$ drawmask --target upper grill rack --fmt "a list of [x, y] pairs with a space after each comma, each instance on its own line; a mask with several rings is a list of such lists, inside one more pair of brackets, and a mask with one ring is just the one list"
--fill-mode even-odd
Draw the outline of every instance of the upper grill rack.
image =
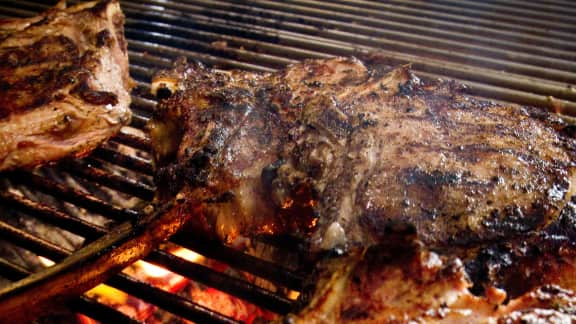
[[[182, 55], [225, 67], [267, 71], [301, 59], [339, 55], [359, 55], [377, 50], [393, 65], [412, 63], [413, 67], [420, 75], [431, 78], [446, 77], [466, 82], [472, 94], [488, 98], [538, 106], [562, 111], [568, 114], [576, 114], [576, 53], [576, 29], [571, 16], [575, 4], [566, 3], [564, 9], [554, 5], [535, 4], [521, 9], [512, 2], [508, 4], [493, 3], [488, 6], [471, 1], [441, 1], [437, 3], [414, 1], [390, 1], [383, 3], [353, 0], [324, 2], [300, 0], [281, 2], [263, 0], [244, 2], [230, 0], [226, 1], [190, 0], [178, 2], [153, 0], [143, 4], [124, 2], [123, 6], [128, 16], [127, 36], [132, 40], [131, 49], [136, 53], [161, 53], [160, 57], [171, 58]], [[144, 69], [138, 69], [144, 78], [150, 76]], [[133, 65], [140, 67], [137, 54]], [[165, 64], [166, 60], [158, 59], [158, 63]]]
[[[378, 49], [390, 66], [411, 63], [419, 75], [429, 78], [451, 78], [468, 83], [470, 93], [485, 98], [538, 106], [576, 116], [576, 25], [573, 18], [576, 13], [576, 4], [570, 1], [554, 0], [525, 2], [518, 0], [489, 0], [481, 2], [470, 0], [391, 0], [384, 2], [357, 0], [339, 0], [327, 2], [300, 0], [278, 2], [266, 0], [182, 0], [150, 0], [142, 1], [121, 1], [127, 17], [126, 32], [130, 52], [131, 74], [139, 86], [133, 97], [134, 119], [126, 130], [143, 128], [155, 104], [148, 94], [148, 82], [156, 69], [169, 67], [174, 57], [183, 56], [223, 68], [235, 68], [260, 71], [271, 71], [304, 58], [320, 58], [338, 55], [362, 55]], [[16, 172], [6, 175], [5, 184], [30, 191], [28, 196], [5, 190], [0, 197], [0, 207], [8, 207], [17, 215], [31, 215], [41, 223], [48, 223], [82, 238], [87, 243], [97, 239], [122, 222], [134, 222], [143, 216], [142, 208], [152, 197], [154, 188], [150, 177], [153, 170], [148, 157], [149, 145], [145, 137], [127, 131], [121, 133], [86, 159], [66, 162], [50, 168], [42, 168], [38, 173]], [[175, 271], [202, 278], [209, 284], [223, 288], [230, 287], [229, 292], [280, 313], [286, 313], [294, 303], [290, 299], [197, 267], [162, 250], [155, 250], [146, 259]], [[171, 241], [293, 290], [301, 289], [302, 276], [266, 261], [247, 256], [227, 247], [200, 241], [190, 242], [177, 234]], [[228, 318], [185, 299], [167, 293], [121, 274], [109, 279], [108, 284], [145, 299], [187, 319], [199, 321], [235, 322]], [[27, 232], [7, 221], [0, 221], [0, 232], [4, 239], [36, 254], [58, 261], [75, 252], [68, 241], [53, 243]], [[72, 308], [102, 321], [130, 322], [126, 316], [83, 296], [70, 303]], [[0, 16], [13, 17], [30, 16], [47, 8], [46, 4], [29, 1], [4, 0], [0, 5]], [[0, 274], [10, 280], [19, 280], [40, 269], [28, 269], [14, 261], [0, 258]], [[102, 217], [106, 225], [95, 225], [89, 221], [73, 217], [79, 210]], [[120, 207], [120, 202], [110, 200], [109, 190], [135, 200], [133, 208]], [[32, 198], [41, 197], [66, 202], [62, 204], [42, 204]], [[86, 189], [79, 190], [62, 179], [62, 174], [69, 176]], [[133, 150], [131, 155], [118, 150], [121, 145]]]

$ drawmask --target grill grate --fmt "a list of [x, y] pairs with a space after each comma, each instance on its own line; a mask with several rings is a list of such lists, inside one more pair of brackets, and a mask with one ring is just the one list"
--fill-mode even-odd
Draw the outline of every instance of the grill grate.
[[[148, 0], [144, 2], [127, 0], [121, 3], [127, 17], [126, 34], [128, 39], [132, 76], [139, 84], [133, 95], [134, 116], [131, 125], [85, 159], [65, 162], [33, 172], [18, 171], [4, 174], [0, 181], [4, 189], [0, 195], [0, 235], [14, 253], [1, 253], [12, 257], [0, 258], [0, 276], [10, 281], [19, 281], [43, 270], [41, 266], [24, 266], [22, 256], [40, 255], [58, 262], [125, 224], [132, 226], [145, 216], [144, 208], [154, 194], [148, 142], [142, 131], [156, 103], [150, 96], [148, 82], [157, 69], [167, 68], [176, 57], [183, 56], [222, 68], [234, 68], [261, 71], [271, 71], [305, 58], [322, 58], [337, 55], [362, 55], [378, 50], [388, 66], [411, 63], [419, 75], [428, 78], [450, 78], [465, 82], [471, 94], [490, 99], [532, 105], [576, 116], [576, 41], [575, 2], [559, 0], [524, 1], [516, 0], [488, 0], [481, 2], [470, 0], [391, 0], [379, 2], [356, 0], [315, 1], [309, 0], [272, 1], [266, 0]], [[254, 303], [283, 315], [294, 306], [294, 301], [282, 295], [180, 258], [161, 248], [149, 254], [145, 260]], [[291, 290], [301, 291], [303, 277], [297, 269], [286, 269], [274, 263], [242, 253], [228, 246], [175, 234], [171, 242]], [[123, 274], [116, 274], [106, 283], [188, 320], [233, 323], [237, 321], [182, 297], [172, 294]], [[102, 322], [135, 322], [132, 318], [82, 295], [67, 304], [72, 308]], [[0, 17], [26, 17], [47, 9], [47, 4], [30, 1], [3, 0], [0, 4]], [[56, 228], [64, 238], [45, 237], [42, 228]]]
[[[573, 87], [576, 80], [576, 40], [575, 27], [568, 13], [574, 6], [566, 3], [566, 11], [558, 12], [557, 6], [550, 5], [552, 12], [533, 9], [519, 9], [509, 5], [478, 6], [473, 1], [432, 3], [416, 1], [389, 1], [385, 3], [362, 1], [338, 1], [334, 2], [302, 1], [277, 2], [271, 1], [211, 1], [189, 0], [184, 2], [149, 1], [147, 5], [125, 2], [124, 7], [128, 15], [127, 35], [132, 41], [132, 50], [141, 53], [160, 53], [166, 58], [184, 55], [228, 68], [241, 68], [265, 71], [283, 66], [287, 63], [310, 57], [324, 57], [332, 55], [352, 55], [379, 50], [392, 65], [411, 63], [419, 74], [430, 78], [447, 77], [467, 82], [472, 93], [484, 97], [555, 109], [562, 104], [565, 113], [575, 114], [576, 92]], [[138, 71], [145, 79], [151, 76], [143, 65]], [[132, 61], [137, 67], [141, 65], [140, 58]], [[223, 41], [227, 42], [227, 47], [218, 46]]]

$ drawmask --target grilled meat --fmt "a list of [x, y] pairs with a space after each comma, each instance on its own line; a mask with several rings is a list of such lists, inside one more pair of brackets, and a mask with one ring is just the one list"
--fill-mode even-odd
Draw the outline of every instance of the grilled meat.
[[132, 82], [128, 74], [128, 57], [123, 28], [124, 20], [118, 0], [83, 3], [66, 9], [63, 1], [56, 7], [36, 17], [0, 21], [0, 170], [34, 166], [70, 155], [84, 155], [115, 133], [129, 121], [131, 114], [129, 107]]
[[160, 73], [153, 81], [152, 89], [157, 93], [174, 93], [161, 103], [150, 127], [158, 164], [157, 178], [161, 191], [174, 195], [178, 192], [183, 201], [173, 212], [195, 213], [196, 226], [225, 238], [241, 234], [296, 232], [305, 237], [311, 235], [312, 250], [374, 245], [386, 239], [380, 230], [390, 224], [409, 224], [416, 228], [420, 239], [429, 246], [467, 246], [508, 238], [542, 228], [556, 220], [574, 191], [574, 140], [563, 134], [563, 120], [530, 108], [479, 101], [464, 96], [462, 87], [453, 82], [422, 82], [404, 67], [388, 71], [367, 68], [357, 59], [336, 58], [326, 60], [306, 61], [276, 73], [222, 72], [179, 61], [173, 70]]
[[[409, 241], [404, 237], [402, 242], [393, 240], [379, 246], [374, 246], [367, 250], [354, 251], [344, 258], [333, 258], [322, 261], [317, 270], [319, 277], [316, 285], [311, 291], [311, 299], [306, 307], [297, 314], [288, 315], [286, 322], [291, 323], [571, 323], [576, 321], [576, 287], [574, 279], [576, 255], [574, 251], [561, 257], [547, 258], [549, 268], [557, 267], [553, 278], [548, 278], [539, 285], [525, 287], [522, 294], [514, 297], [507, 295], [507, 291], [492, 285], [487, 288], [484, 296], [473, 295], [469, 289], [472, 285], [460, 259], [431, 252], [415, 241]], [[532, 269], [515, 265], [519, 271], [528, 271]]]
[[464, 87], [453, 82], [419, 80], [405, 67], [386, 71], [351, 58], [304, 61], [275, 73], [227, 72], [208, 69], [199, 64], [177, 61], [173, 70], [161, 72], [153, 79], [152, 90], [162, 99], [149, 127], [155, 154], [160, 200], [176, 196], [178, 203], [171, 213], [193, 216], [189, 228], [225, 239], [261, 233], [296, 235], [308, 240], [312, 252], [337, 251], [338, 257], [322, 259], [313, 278], [308, 306], [288, 319], [295, 322], [520, 322], [526, 319], [575, 320], [576, 284], [573, 278], [576, 252], [576, 210], [571, 199], [574, 193], [575, 143], [571, 130], [559, 117], [531, 108], [480, 101], [466, 96]]

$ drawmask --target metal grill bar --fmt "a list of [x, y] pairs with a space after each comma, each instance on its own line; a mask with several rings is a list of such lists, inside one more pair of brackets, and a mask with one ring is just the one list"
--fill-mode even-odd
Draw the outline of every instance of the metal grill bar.
[[52, 260], [59, 261], [70, 255], [71, 251], [45, 240], [34, 236], [25, 231], [15, 227], [0, 220], [0, 232], [2, 235], [3, 239], [20, 246], [38, 255], [46, 257]]
[[239, 322], [199, 305], [179, 296], [169, 293], [137, 280], [123, 274], [119, 274], [106, 281], [108, 285], [139, 297], [146, 301], [189, 320], [202, 322], [225, 323], [233, 324]]
[[[457, 15], [448, 15], [444, 13], [431, 13], [408, 7], [365, 1], [346, 2], [348, 1], [333, 2], [291, 1], [289, 9], [284, 11], [295, 12], [304, 16], [321, 17], [339, 20], [343, 22], [355, 22], [365, 25], [379, 27], [387, 27], [388, 20], [423, 27], [439, 32], [462, 36], [468, 35], [468, 39], [475, 37], [490, 37], [494, 39], [507, 39], [514, 43], [521, 43], [528, 39], [534, 45], [544, 45], [548, 47], [555, 47], [564, 48], [561, 42], [548, 35], [538, 35], [538, 29], [534, 29], [529, 26], [525, 27], [514, 24], [499, 24], [493, 20], [478, 21], [472, 17], [464, 17]], [[266, 9], [276, 9], [281, 10], [283, 9], [272, 1], [262, 0], [257, 2], [256, 6]]]
[[150, 143], [148, 139], [137, 136], [127, 133], [122, 129], [111, 141], [129, 146], [133, 147], [133, 148], [148, 152], [151, 150]]
[[0, 258], [0, 272], [3, 276], [9, 280], [15, 281], [24, 278], [30, 274], [30, 272], [23, 267], [6, 260]]
[[[183, 56], [220, 67], [269, 72], [304, 58], [320, 58], [337, 55], [356, 55], [377, 50], [381, 52], [383, 65], [395, 65], [413, 62], [418, 74], [426, 78], [449, 77], [470, 84], [470, 93], [484, 97], [550, 108], [563, 103], [565, 112], [576, 114], [576, 92], [568, 85], [576, 83], [576, 27], [572, 18], [576, 11], [574, 3], [558, 0], [525, 3], [518, 0], [487, 0], [481, 3], [470, 0], [437, 0], [425, 2], [413, 0], [392, 0], [381, 3], [361, 0], [338, 0], [327, 2], [296, 0], [281, 2], [266, 0], [187, 0], [176, 2], [168, 0], [150, 0], [146, 3], [128, 0], [121, 2], [127, 17], [126, 34], [129, 41], [130, 72], [137, 84], [131, 107], [135, 113], [130, 126], [141, 131], [152, 114], [155, 104], [149, 93], [149, 82], [156, 69], [169, 67], [174, 57]], [[121, 133], [85, 160], [68, 162], [50, 170], [71, 175], [84, 183], [127, 193], [144, 201], [151, 200], [154, 188], [150, 186], [153, 167], [146, 154], [151, 149], [147, 139], [127, 131]], [[181, 259], [164, 251], [154, 251], [148, 259], [190, 277], [199, 276], [201, 281], [281, 313], [290, 310], [292, 301], [255, 286]], [[303, 276], [266, 261], [241, 253], [229, 247], [199, 240], [192, 241], [181, 235], [175, 235], [172, 242], [287, 288], [301, 290]], [[115, 221], [136, 220], [143, 215], [139, 210], [119, 207], [99, 197], [46, 178], [43, 174], [15, 172], [5, 175], [15, 185], [24, 185]], [[110, 280], [111, 284], [187, 319], [231, 323], [232, 319], [121, 274]], [[0, 194], [0, 202], [8, 207], [91, 240], [105, 233], [104, 228], [70, 216], [67, 212], [9, 192]], [[57, 261], [72, 252], [0, 221], [0, 230], [10, 242]], [[0, 4], [0, 16], [24, 17], [47, 8], [46, 4], [24, 1], [7, 0]], [[0, 258], [0, 274], [17, 281], [27, 270]], [[77, 303], [94, 314], [103, 306], [90, 300], [78, 299]], [[125, 154], [117, 149], [118, 144], [134, 148], [145, 156]], [[143, 180], [124, 176], [123, 171], [139, 174]], [[117, 168], [119, 172], [110, 172], [103, 166]], [[116, 318], [112, 314], [101, 317], [108, 320]], [[550, 100], [551, 95], [563, 101]], [[270, 245], [283, 246], [270, 240]]]
[[[130, 317], [114, 309], [99, 303], [85, 296], [82, 296], [77, 299], [71, 301], [67, 303], [72, 310], [82, 313], [93, 319], [106, 323], [118, 323], [135, 324], [140, 322], [136, 321]], [[20, 266], [0, 258], [0, 273], [8, 279], [14, 281], [22, 279], [30, 275], [32, 273]]]
[[[565, 55], [561, 52], [547, 50], [542, 53], [528, 54], [535, 48], [532, 46], [520, 45], [516, 47], [510, 46], [510, 42], [505, 42], [503, 49], [499, 49], [494, 42], [487, 42], [479, 43], [479, 39], [466, 35], [457, 35], [448, 31], [437, 32], [428, 28], [420, 28], [405, 24], [396, 24], [385, 22], [386, 28], [376, 28], [372, 26], [345, 23], [326, 18], [306, 17], [306, 25], [302, 24], [302, 16], [283, 14], [273, 11], [264, 19], [255, 15], [233, 14], [226, 10], [212, 9], [211, 15], [223, 19], [234, 17], [238, 20], [252, 20], [257, 19], [259, 24], [271, 27], [277, 26], [278, 22], [270, 18], [273, 14], [275, 19], [282, 18], [283, 28], [292, 29], [298, 28], [303, 31], [317, 25], [323, 24], [323, 29], [330, 28], [356, 35], [364, 35], [392, 40], [409, 42], [447, 50], [486, 56], [495, 58], [506, 59], [513, 57], [515, 62], [540, 65], [562, 69], [574, 67], [573, 62], [551, 58], [551, 54], [563, 57], [574, 57], [573, 53]], [[286, 21], [293, 22], [289, 25]], [[311, 30], [315, 33], [319, 32]]]
[[[181, 56], [185, 56], [191, 59], [197, 60], [205, 63], [229, 68], [267, 72], [275, 71], [271, 68], [267, 68], [262, 66], [229, 59], [221, 58], [201, 53], [194, 52], [190, 50], [185, 50], [168, 46], [165, 46], [145, 41], [138, 41], [137, 39], [133, 39], [130, 44], [130, 48], [142, 51], [143, 52], [149, 51], [162, 52], [165, 57], [175, 58]], [[142, 67], [142, 70], [146, 70], [151, 75], [150, 71]], [[146, 78], [149, 79], [147, 74]]]
[[393, 4], [409, 6], [414, 8], [445, 12], [472, 17], [476, 17], [512, 23], [516, 24], [529, 25], [544, 29], [552, 29], [569, 33], [576, 30], [572, 24], [573, 20], [564, 12], [551, 14], [540, 11], [534, 11], [521, 6], [513, 7], [508, 7], [495, 4], [487, 4], [479, 2], [439, 0], [434, 3], [424, 3], [417, 1], [412, 1], [403, 0], [399, 1], [389, 1]]
[[[339, 23], [338, 27], [332, 30], [324, 28], [315, 28], [310, 24], [291, 24], [286, 22], [292, 13], [287, 13], [284, 4], [256, 1], [249, 6], [272, 7], [273, 11], [264, 15], [252, 7], [244, 6], [252, 9], [242, 11], [242, 7], [235, 4], [216, 2], [211, 2], [210, 6], [198, 9], [189, 0], [186, 4], [156, 3], [166, 8], [161, 13], [146, 11], [140, 6], [129, 2], [125, 3], [125, 9], [136, 21], [129, 20], [128, 30], [133, 23], [135, 27], [133, 38], [141, 38], [145, 34], [148, 40], [153, 39], [155, 45], [173, 41], [173, 45], [160, 48], [163, 53], [174, 53], [169, 56], [185, 55], [198, 58], [196, 53], [181, 48], [195, 48], [187, 40], [191, 38], [204, 40], [203, 48], [209, 48], [212, 44], [206, 36], [211, 30], [215, 35], [212, 41], [220, 39], [240, 44], [261, 39], [260, 43], [273, 44], [280, 48], [284, 47], [303, 48], [310, 52], [314, 51], [334, 55], [356, 55], [358, 50], [367, 51], [380, 50], [392, 66], [415, 61], [414, 68], [434, 77], [447, 76], [471, 83], [471, 93], [482, 94], [487, 97], [548, 107], [552, 105], [547, 96], [551, 95], [566, 100], [576, 100], [576, 94], [572, 91], [567, 90], [565, 83], [554, 83], [553, 79], [573, 82], [575, 77], [573, 73], [564, 72], [574, 68], [574, 60], [560, 60], [551, 63], [544, 56], [524, 55], [525, 51], [495, 53], [506, 60], [495, 59], [494, 51], [475, 53], [478, 47], [471, 48], [473, 55], [464, 51], [460, 54], [453, 49], [448, 51], [426, 46], [414, 45], [407, 42], [392, 41], [367, 35], [343, 32], [350, 24]], [[275, 68], [287, 64], [284, 60], [270, 61], [273, 57], [269, 56], [261, 63]], [[255, 61], [251, 58], [262, 58], [260, 53], [245, 53], [234, 58], [246, 61]], [[576, 112], [576, 103], [568, 101], [563, 103], [567, 112]], [[136, 50], [146, 52], [154, 52], [148, 47], [149, 42], [141, 42]], [[237, 68], [238, 62], [226, 62], [228, 58], [217, 62], [226, 66], [230, 64]], [[186, 20], [181, 19], [179, 11], [192, 12]], [[300, 21], [314, 19], [326, 20], [326, 17], [315, 18], [310, 16], [299, 17]], [[217, 8], [219, 3], [224, 8], [228, 7], [227, 14]], [[550, 64], [560, 64], [558, 70], [551, 69]], [[392, 50], [383, 50], [374, 45], [380, 44]], [[443, 39], [431, 39], [431, 43], [441, 43]], [[325, 10], [325, 14], [334, 16], [334, 12]], [[490, 88], [495, 88], [494, 96], [490, 96]], [[142, 32], [152, 28], [156, 31], [152, 33]], [[310, 8], [295, 7], [305, 12]], [[261, 16], [271, 16], [275, 19], [265, 19]], [[216, 50], [212, 49], [211, 53], [222, 55]], [[530, 64], [520, 64], [523, 58]], [[469, 64], [475, 64], [480, 68], [472, 68]], [[535, 79], [529, 79], [528, 76], [539, 76]], [[396, 33], [400, 40], [404, 35]], [[495, 43], [494, 38], [485, 40]], [[439, 59], [439, 54], [448, 56]], [[574, 58], [574, 52], [570, 52], [570, 57]], [[227, 17], [227, 20], [213, 17]], [[202, 13], [195, 15], [194, 10]], [[227, 52], [228, 57], [234, 52]], [[148, 21], [156, 21], [151, 25]], [[561, 42], [565, 47], [567, 42]], [[268, 70], [260, 68], [256, 70]], [[269, 49], [261, 46], [265, 50]]]
[[193, 278], [198, 282], [211, 287], [218, 287], [219, 290], [241, 298], [257, 305], [263, 306], [276, 313], [285, 314], [289, 312], [292, 308], [292, 301], [282, 297], [272, 292], [265, 290], [247, 282], [221, 273], [215, 272], [209, 268], [186, 260], [171, 254], [157, 250], [148, 255], [144, 260], [164, 267], [176, 273]]
[[335, 11], [332, 6], [325, 10], [317, 9], [313, 10], [309, 8], [298, 6], [289, 9], [295, 9], [296, 13], [292, 11], [287, 12], [285, 8], [273, 2], [260, 3], [262, 10], [255, 10], [253, 5], [246, 5], [216, 1], [210, 1], [209, 7], [206, 1], [195, 1], [199, 6], [185, 5], [181, 4], [173, 8], [224, 19], [235, 21], [253, 22], [255, 24], [284, 29], [292, 27], [296, 24], [306, 27], [317, 28], [309, 32], [313, 35], [323, 30], [331, 28], [352, 33], [396, 38], [400, 35], [410, 37], [414, 40], [432, 40], [427, 44], [433, 47], [456, 48], [469, 48], [469, 52], [503, 53], [498, 48], [513, 50], [521, 58], [522, 54], [541, 51], [540, 55], [544, 59], [556, 55], [569, 59], [574, 57], [574, 53], [561, 50], [555, 51], [548, 46], [544, 48], [536, 46], [532, 38], [529, 45], [511, 37], [503, 38], [507, 41], [498, 41], [500, 30], [490, 30], [487, 36], [482, 36], [477, 29], [466, 30], [467, 25], [457, 26], [450, 28], [438, 28], [437, 22], [421, 26], [422, 15], [412, 17], [414, 20], [396, 22], [387, 10], [376, 11], [378, 4], [367, 2], [366, 10], [355, 15], [350, 13], [358, 12], [359, 3], [355, 3], [353, 7], [345, 7], [341, 12]]
[[503, 1], [487, 1], [490, 3], [499, 3], [511, 5], [523, 5], [527, 7], [531, 7], [537, 10], [546, 10], [544, 11], [555, 10], [561, 12], [576, 12], [576, 7], [573, 2], [569, 1], [564, 1], [560, 0], [556, 1], [552, 0], [547, 1], [545, 0], [535, 4], [533, 3], [527, 3], [520, 0], [505, 0]]
[[17, 171], [6, 175], [14, 183], [23, 184], [42, 191], [55, 197], [71, 203], [77, 206], [85, 208], [94, 211], [118, 221], [135, 220], [141, 216], [140, 212], [136, 210], [127, 208], [121, 208], [109, 204], [93, 196], [70, 187], [66, 187], [56, 182], [37, 175], [21, 171]]
[[76, 176], [108, 187], [124, 193], [130, 194], [141, 199], [149, 201], [154, 197], [154, 189], [151, 187], [135, 180], [129, 179], [119, 175], [111, 174], [103, 170], [97, 168], [85, 162], [77, 161], [67, 161], [61, 164], [64, 170]]
[[[537, 93], [551, 95], [560, 98], [571, 100], [576, 100], [576, 93], [568, 91], [562, 86], [544, 83], [545, 80], [538, 79], [538, 84], [536, 79], [518, 78], [512, 75], [505, 75], [502, 73], [486, 72], [478, 70], [474, 70], [457, 64], [448, 63], [443, 65], [437, 60], [428, 59], [428, 63], [419, 64], [423, 70], [432, 73], [436, 73], [446, 72], [463, 79], [468, 78], [473, 80], [477, 80], [515, 89], [528, 90]], [[546, 76], [550, 70], [544, 70], [531, 68], [527, 66], [521, 66], [518, 64], [512, 64], [521, 68], [525, 75], [535, 75]], [[178, 43], [179, 39], [182, 43], [180, 45], [186, 44], [191, 47], [196, 46], [198, 42], [191, 43], [188, 38], [180, 37], [171, 37], [171, 42]], [[566, 79], [570, 81], [576, 81], [576, 75], [571, 73], [559, 72], [564, 75], [557, 78]], [[398, 58], [390, 57], [395, 64], [404, 64], [409, 62], [405, 58], [395, 55]], [[292, 61], [277, 60], [269, 62], [277, 66], [283, 66]], [[155, 35], [146, 34], [148, 39], [152, 38], [158, 43], [163, 43], [162, 38]], [[465, 60], [469, 63], [473, 62], [475, 58], [471, 56], [462, 56], [460, 61]], [[427, 50], [417, 46], [411, 46], [415, 52], [421, 52]], [[516, 67], [507, 65], [507, 69], [513, 72]], [[495, 68], [502, 68], [501, 64], [493, 62]], [[358, 35], [348, 35], [348, 37], [358, 40]], [[259, 56], [263, 63], [267, 62], [264, 57]], [[375, 43], [373, 39], [367, 39], [367, 42]], [[471, 71], [477, 75], [470, 78]], [[170, 32], [176, 29], [171, 27]], [[341, 33], [338, 38], [343, 38]], [[350, 51], [349, 55], [355, 54]], [[143, 27], [136, 25], [141, 29]], [[487, 65], [487, 61], [483, 64]]]
[[[481, 35], [493, 35], [504, 38], [509, 38], [514, 41], [524, 40], [528, 40], [539, 42], [547, 46], [561, 45], [557, 37], [561, 40], [566, 38], [573, 39], [573, 35], [563, 32], [546, 31], [540, 28], [534, 28], [532, 24], [526, 24], [512, 23], [506, 20], [500, 22], [490, 15], [488, 15], [484, 18], [471, 15], [461, 15], [457, 12], [453, 11], [447, 12], [443, 10], [433, 10], [422, 8], [418, 8], [412, 5], [408, 6], [404, 6], [396, 4], [382, 3], [377, 3], [366, 1], [338, 1], [333, 6], [327, 5], [323, 7], [329, 10], [342, 11], [379, 17], [389, 12], [395, 13], [413, 23], [425, 23], [434, 28], [449, 29], [454, 29]], [[378, 12], [370, 14], [365, 8], [378, 9]], [[354, 7], [360, 7], [358, 10]]]
[[[152, 99], [144, 97], [145, 95], [149, 95], [149, 84], [145, 84], [138, 87], [139, 92], [139, 96], [132, 96], [132, 102], [131, 106], [132, 110], [134, 110], [142, 112], [146, 112], [150, 115], [153, 111], [157, 102]], [[133, 64], [129, 67], [131, 68], [135, 65]], [[140, 117], [145, 118], [145, 115]], [[149, 65], [147, 69], [150, 69]], [[150, 80], [146, 80], [147, 83]]]
[[148, 121], [148, 118], [146, 118], [142, 116], [137, 115], [133, 115], [131, 121], [130, 126], [135, 127], [133, 128], [143, 129]]
[[129, 156], [112, 149], [107, 148], [105, 147], [100, 147], [92, 152], [91, 157], [97, 158], [123, 167], [149, 176], [153, 175], [153, 167], [150, 161], [134, 156]]
[[[221, 275], [208, 268], [189, 264], [185, 261], [161, 251], [156, 251], [150, 256], [153, 262], [167, 268], [174, 270], [183, 275], [202, 281], [206, 284], [257, 302], [266, 303], [274, 310], [285, 312], [290, 309], [291, 302], [255, 286], [227, 276]], [[206, 309], [187, 300], [173, 295], [121, 275], [120, 278], [111, 279], [108, 283], [113, 287], [120, 289], [146, 300], [177, 314], [191, 320], [202, 320], [203, 318], [220, 319], [224, 322], [228, 322], [232, 320]], [[55, 261], [59, 261], [69, 255], [71, 251], [65, 250], [46, 241], [31, 236], [7, 224], [0, 222], [0, 232], [10, 241], [21, 245], [36, 254], [45, 256]], [[8, 262], [0, 263], [0, 271], [3, 275], [16, 273], [14, 267], [10, 267]]]
[[[210, 320], [222, 323], [236, 323], [238, 322], [199, 305], [185, 298], [169, 293], [145, 283], [139, 281], [124, 274], [119, 274], [106, 281], [106, 284], [154, 304], [187, 319], [195, 321]], [[39, 255], [45, 256], [54, 261], [59, 261], [70, 255], [74, 251], [67, 250], [43, 240], [32, 236], [7, 224], [0, 222], [0, 233], [11, 242], [21, 245], [27, 249]], [[13, 276], [18, 274], [18, 270], [25, 270], [22, 268], [5, 261], [0, 263], [0, 268], [3, 274], [6, 273]], [[247, 284], [242, 288], [250, 290], [251, 285]], [[210, 276], [213, 271], [208, 269], [205, 273]], [[230, 283], [230, 280], [225, 280], [225, 284]], [[160, 263], [166, 268], [167, 265]], [[167, 254], [164, 252], [154, 252], [161, 253]]]
[[3, 205], [27, 213], [32, 214], [37, 218], [50, 223], [58, 227], [85, 237], [87, 240], [91, 240], [104, 234], [108, 231], [105, 228], [92, 224], [76, 217], [73, 217], [50, 206], [44, 205], [30, 199], [8, 192], [2, 192], [0, 195], [0, 199]]
[[103, 323], [114, 323], [137, 324], [141, 323], [122, 313], [114, 309], [97, 302], [85, 296], [82, 296], [77, 299], [71, 301], [67, 303], [68, 307], [73, 310]]
[[[153, 188], [97, 167], [100, 161], [114, 165], [148, 176], [152, 175], [152, 166], [148, 160], [121, 153], [113, 146], [105, 145], [83, 161], [70, 161], [59, 164], [58, 169], [75, 177], [139, 197], [145, 201], [153, 197]], [[225, 275], [219, 274], [206, 267], [199, 267], [176, 261], [167, 253], [159, 251], [152, 254], [165, 259], [155, 261], [166, 268], [168, 262], [183, 273], [190, 268], [194, 269], [193, 274], [185, 273], [193, 278], [197, 275], [203, 276], [206, 284], [256, 302], [278, 312], [286, 312], [291, 309], [292, 301], [248, 283]], [[30, 186], [45, 193], [91, 211], [95, 211], [119, 221], [139, 218], [139, 211], [116, 207], [82, 191], [75, 190], [39, 175], [22, 172], [15, 172], [9, 175], [11, 182]], [[184, 318], [195, 320], [207, 320], [227, 323], [235, 321], [180, 297], [175, 296], [121, 275], [110, 280], [109, 284], [157, 305]], [[168, 67], [171, 61], [155, 59], [151, 56], [131, 51], [131, 57], [135, 57], [131, 69], [131, 75], [137, 79], [139, 95], [133, 97], [132, 109], [135, 113], [131, 126], [140, 129], [144, 127], [156, 103], [149, 96], [147, 83], [153, 72], [149, 67], [162, 62]], [[35, 214], [35, 207], [46, 210], [39, 218], [88, 239], [105, 233], [104, 229], [85, 222], [73, 222], [65, 213], [30, 200], [17, 197], [7, 196], [4, 200], [9, 201], [18, 210], [22, 210], [30, 214]], [[19, 240], [10, 240], [24, 248], [39, 255], [43, 255], [58, 262], [71, 253], [23, 231], [19, 231], [7, 224], [3, 224], [5, 232], [12, 232]], [[147, 139], [127, 133], [121, 133], [111, 141], [147, 152], [150, 147]], [[258, 263], [256, 274], [269, 274], [262, 277], [273, 277], [272, 272], [280, 268], [272, 264], [250, 257], [246, 260]], [[83, 299], [75, 302], [76, 308], [99, 309], [103, 306], [91, 301], [89, 305]], [[295, 288], [301, 285], [295, 282], [300, 278], [288, 276], [288, 286]], [[237, 264], [242, 265], [241, 259], [234, 257], [234, 251], [230, 248], [226, 254], [230, 258], [238, 260]], [[35, 10], [41, 9], [42, 5], [19, 3]], [[14, 268], [0, 266], [9, 274]], [[255, 67], [240, 63], [237, 67]], [[245, 266], [241, 268], [249, 272], [250, 268]], [[221, 60], [215, 56], [215, 62]], [[140, 57], [141, 65], [137, 65]]]
[[184, 247], [194, 251], [206, 257], [221, 261], [239, 270], [248, 271], [253, 274], [277, 284], [281, 285], [290, 289], [298, 291], [302, 289], [302, 285], [304, 280], [304, 276], [296, 274], [275, 264], [252, 256], [247, 254], [241, 253], [234, 249], [214, 241], [207, 241], [197, 238], [191, 240], [183, 234], [177, 234], [171, 238], [171, 241]]

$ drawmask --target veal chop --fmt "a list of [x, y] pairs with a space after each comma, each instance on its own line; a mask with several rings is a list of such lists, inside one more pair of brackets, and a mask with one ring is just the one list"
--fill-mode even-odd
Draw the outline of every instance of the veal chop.
[[177, 204], [170, 212], [189, 220], [192, 230], [227, 240], [240, 235], [295, 235], [310, 243], [310, 252], [337, 251], [336, 257], [321, 259], [306, 291], [309, 297], [303, 309], [285, 319], [289, 323], [477, 322], [576, 321], [576, 209], [573, 202], [576, 143], [569, 128], [559, 117], [532, 108], [492, 103], [466, 97], [464, 87], [453, 82], [422, 82], [405, 67], [385, 71], [352, 58], [303, 61], [276, 73], [223, 72], [179, 59], [172, 70], [158, 73], [151, 88], [162, 99], [149, 127], [157, 166], [158, 200], [176, 198]]
[[89, 2], [66, 8], [64, 2], [42, 14], [32, 18], [4, 20], [0, 21], [0, 170], [28, 167], [62, 158], [69, 155], [82, 156], [113, 135], [130, 120], [131, 113], [129, 107], [132, 82], [128, 74], [128, 56], [123, 26], [124, 17], [117, 0], [108, 0], [97, 2]]
[[562, 119], [535, 109], [475, 100], [464, 95], [462, 87], [453, 82], [422, 82], [404, 67], [386, 71], [370, 68], [352, 57], [305, 61], [275, 73], [229, 72], [211, 70], [195, 63], [177, 62], [173, 70], [162, 72], [154, 78], [152, 89], [159, 95], [172, 95], [161, 101], [150, 128], [158, 167], [156, 176], [161, 192], [166, 196], [179, 194], [182, 202], [173, 212], [192, 214], [194, 226], [225, 239], [258, 233], [292, 233], [309, 239], [314, 250], [374, 245], [386, 239], [382, 229], [391, 224], [407, 224], [415, 227], [420, 240], [432, 247], [467, 246], [496, 241], [539, 230], [556, 219], [574, 192], [575, 141], [564, 133]]

